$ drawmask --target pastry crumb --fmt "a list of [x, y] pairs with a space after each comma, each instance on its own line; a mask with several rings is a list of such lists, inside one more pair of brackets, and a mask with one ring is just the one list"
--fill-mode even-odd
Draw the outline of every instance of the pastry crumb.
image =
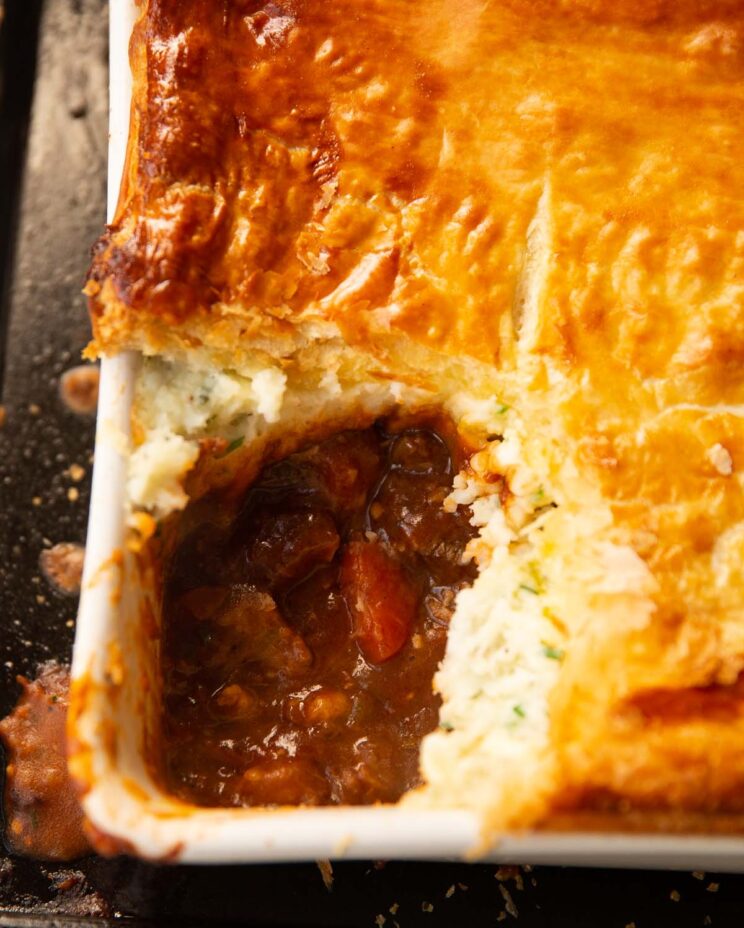
[[499, 882], [504, 882], [509, 880], [513, 880], [518, 890], [523, 891], [524, 887], [524, 883], [520, 867], [511, 865], [509, 866], [500, 866], [494, 875]]
[[330, 860], [317, 860], [316, 863], [320, 872], [325, 887], [329, 892], [332, 891], [334, 878], [333, 875], [333, 869]]
[[501, 882], [498, 884], [503, 900], [504, 900], [506, 912], [513, 917], [518, 919], [518, 910], [508, 889]]
[[80, 464], [74, 463], [68, 468], [68, 473], [70, 477], [74, 482], [78, 482], [82, 481], [84, 477], [86, 472], [84, 468]]
[[39, 558], [39, 563], [42, 573], [49, 584], [59, 592], [68, 595], [76, 595], [80, 592], [85, 551], [84, 547], [78, 544], [67, 542], [62, 542], [42, 551]]
[[95, 412], [97, 406], [100, 377], [98, 366], [86, 365], [80, 365], [65, 371], [60, 380], [60, 395], [63, 402], [71, 412], [83, 415], [89, 415]]

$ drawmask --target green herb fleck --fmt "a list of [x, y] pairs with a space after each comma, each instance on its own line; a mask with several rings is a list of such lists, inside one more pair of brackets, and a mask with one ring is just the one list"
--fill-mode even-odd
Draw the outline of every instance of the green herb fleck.
[[529, 593], [533, 595], [539, 595], [538, 589], [526, 584], [519, 584], [519, 589]]
[[221, 459], [228, 456], [238, 449], [244, 444], [245, 438], [244, 436], [239, 436], [229, 443], [225, 450], [221, 454], [217, 455], [217, 459]]
[[471, 697], [472, 700], [478, 699], [483, 696], [483, 691], [484, 690], [480, 689], [474, 693]]
[[526, 717], [526, 712], [524, 708], [521, 704], [517, 704], [513, 706], [513, 711], [515, 715], [522, 719]]
[[510, 410], [510, 406], [504, 404], [500, 404], [496, 410], [496, 415], [503, 415]]
[[33, 807], [30, 812], [30, 817], [32, 828], [38, 831], [39, 825], [38, 811]]
[[439, 723], [439, 729], [449, 732], [454, 731], [454, 725], [448, 721], [444, 720]]
[[543, 653], [545, 657], [554, 660], [561, 661], [565, 655], [565, 652], [561, 649], [547, 644], [543, 644]]
[[537, 594], [541, 594], [545, 592], [546, 588], [546, 581], [544, 576], [540, 569], [536, 560], [531, 560], [526, 565], [531, 581], [530, 586], [532, 586]]
[[57, 703], [59, 699], [60, 698], [56, 695], [52, 695], [49, 700], [53, 703]]

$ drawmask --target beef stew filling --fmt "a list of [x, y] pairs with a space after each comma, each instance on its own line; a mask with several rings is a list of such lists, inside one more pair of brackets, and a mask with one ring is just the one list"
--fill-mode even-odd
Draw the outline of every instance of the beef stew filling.
[[164, 603], [163, 676], [164, 680], [163, 767], [167, 790], [187, 801], [210, 806], [361, 804], [394, 801], [419, 782], [418, 755], [421, 739], [436, 726], [440, 699], [432, 691], [432, 677], [444, 653], [448, 627], [457, 591], [474, 580], [475, 566], [463, 562], [464, 549], [474, 534], [468, 506], [447, 513], [442, 506], [464, 452], [427, 424], [395, 431], [391, 425], [380, 424], [365, 430], [348, 431], [266, 467], [247, 492], [235, 518], [224, 528], [214, 522], [199, 523], [178, 546], [167, 569]]

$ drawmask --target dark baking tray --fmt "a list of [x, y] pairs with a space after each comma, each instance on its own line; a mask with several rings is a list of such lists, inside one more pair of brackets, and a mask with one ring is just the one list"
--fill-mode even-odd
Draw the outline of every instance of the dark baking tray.
[[[2, 92], [0, 99], [0, 337], [2, 341], [2, 400], [8, 416], [0, 435], [0, 713], [8, 712], [17, 695], [16, 673], [32, 674], [37, 663], [50, 657], [69, 659], [77, 601], [54, 594], [38, 572], [38, 552], [51, 542], [84, 540], [94, 422], [66, 411], [58, 396], [58, 376], [77, 361], [89, 334], [81, 287], [89, 247], [104, 222], [107, 130], [106, 65], [107, 5], [98, 0], [8, 0], [0, 41]], [[333, 890], [328, 892], [315, 865], [219, 867], [158, 866], [124, 858], [109, 861], [94, 857], [65, 866], [45, 865], [0, 853], [0, 925], [93, 925], [125, 919], [136, 925], [373, 926], [461, 926], [492, 926], [518, 919], [521, 926], [692, 926], [741, 924], [744, 877], [545, 868], [509, 873], [483, 864], [347, 863], [335, 865]], [[67, 470], [73, 462], [87, 468], [77, 501], [69, 500]]]

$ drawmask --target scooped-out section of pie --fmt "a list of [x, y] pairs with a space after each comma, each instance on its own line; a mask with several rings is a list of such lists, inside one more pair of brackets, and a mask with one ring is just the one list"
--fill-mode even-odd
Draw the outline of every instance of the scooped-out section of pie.
[[396, 801], [408, 790], [420, 785], [419, 752], [421, 739], [437, 726], [441, 701], [431, 682], [443, 655], [457, 593], [472, 583], [477, 569], [466, 549], [476, 534], [469, 505], [443, 508], [465, 454], [451, 430], [425, 420], [414, 425], [380, 421], [365, 429], [349, 429], [265, 467], [241, 498], [227, 505], [210, 496], [196, 503], [166, 564], [162, 650], [163, 710], [159, 765], [168, 791], [202, 806], [363, 804]]

